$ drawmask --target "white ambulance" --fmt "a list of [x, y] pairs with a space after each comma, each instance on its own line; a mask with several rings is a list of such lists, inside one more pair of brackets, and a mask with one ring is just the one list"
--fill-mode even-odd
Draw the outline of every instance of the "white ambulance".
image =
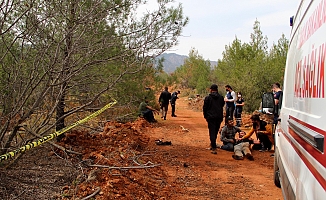
[[[284, 199], [313, 200], [326, 200], [326, 156], [325, 148], [326, 126], [325, 68], [326, 56], [326, 0], [302, 0], [300, 4], [297, 12], [291, 20], [293, 21], [289, 49], [284, 77], [283, 92], [283, 96], [279, 120], [278, 124], [275, 129], [274, 183], [282, 189]], [[267, 108], [266, 103], [273, 101], [271, 95], [263, 94], [263, 107]]]

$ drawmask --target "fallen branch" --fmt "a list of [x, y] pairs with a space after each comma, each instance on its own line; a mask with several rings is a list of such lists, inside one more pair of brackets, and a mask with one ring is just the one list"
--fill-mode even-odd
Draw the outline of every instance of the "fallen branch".
[[85, 197], [82, 199], [80, 200], [85, 200], [89, 199], [93, 197], [101, 191], [101, 189], [99, 186], [96, 191], [90, 195]]
[[182, 130], [182, 131], [189, 132], [189, 129], [184, 128], [181, 124], [180, 126]]
[[161, 164], [157, 164], [155, 165], [144, 165], [136, 166], [120, 167], [111, 166], [103, 165], [88, 165], [86, 166], [93, 167], [107, 168], [110, 169], [118, 169], [122, 170], [129, 169], [138, 169], [151, 168], [159, 166], [161, 166]]
[[11, 199], [13, 200], [18, 198], [23, 194], [25, 193], [27, 189], [26, 189], [17, 196]]

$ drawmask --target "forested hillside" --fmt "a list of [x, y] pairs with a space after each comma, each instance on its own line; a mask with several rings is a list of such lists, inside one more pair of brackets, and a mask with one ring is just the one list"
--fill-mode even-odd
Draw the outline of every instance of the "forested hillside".
[[[157, 56], [156, 60], [163, 58], [164, 60], [162, 64], [163, 66], [163, 70], [167, 73], [172, 73], [177, 69], [175, 68], [179, 67], [184, 64], [185, 60], [189, 58], [188, 56], [180, 55], [179, 55], [175, 53], [164, 53], [158, 56]], [[212, 68], [216, 66], [217, 64], [217, 62], [215, 61], [210, 61], [211, 65]]]

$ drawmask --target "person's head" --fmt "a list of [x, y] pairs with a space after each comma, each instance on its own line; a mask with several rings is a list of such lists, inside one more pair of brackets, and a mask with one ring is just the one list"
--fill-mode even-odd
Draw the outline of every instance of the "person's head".
[[260, 120], [260, 116], [257, 114], [255, 114], [251, 116], [251, 119], [250, 117], [252, 124], [253, 122], [254, 127], [259, 124]]
[[230, 85], [226, 85], [225, 88], [227, 92], [232, 91], [232, 87]]
[[242, 97], [242, 93], [240, 92], [238, 92], [237, 95], [238, 98], [241, 98]]
[[218, 90], [218, 86], [216, 84], [212, 84], [210, 88], [210, 91], [213, 92], [215, 91], [216, 93]]
[[144, 102], [147, 103], [148, 103], [148, 98], [146, 97], [144, 97]]
[[239, 133], [239, 138], [241, 138], [247, 134], [243, 131], [242, 131], [240, 132]]
[[177, 94], [180, 94], [180, 91], [178, 89]]
[[277, 83], [272, 84], [272, 91], [274, 92], [278, 92], [276, 91], [280, 90], [280, 84], [276, 82]]
[[234, 122], [232, 117], [227, 117], [226, 121], [227, 125], [227, 126], [232, 127], [230, 126], [234, 126]]
[[168, 87], [165, 87], [164, 90], [167, 91], [168, 91]]

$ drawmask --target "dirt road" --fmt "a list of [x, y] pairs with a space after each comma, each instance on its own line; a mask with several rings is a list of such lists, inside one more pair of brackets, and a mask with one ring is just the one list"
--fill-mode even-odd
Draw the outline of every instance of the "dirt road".
[[[155, 199], [166, 200], [220, 200], [257, 199], [278, 200], [282, 199], [281, 189], [273, 185], [273, 159], [268, 152], [252, 151], [255, 161], [243, 160], [239, 161], [232, 158], [232, 152], [223, 151], [219, 149], [217, 155], [211, 154], [209, 148], [209, 140], [207, 126], [202, 113], [188, 109], [188, 100], [181, 98], [177, 100], [176, 111], [177, 117], [173, 118], [168, 116], [167, 120], [163, 120], [157, 115], [158, 123], [150, 124], [142, 119], [127, 123], [107, 122], [103, 132], [94, 132], [75, 130], [71, 131], [59, 145], [73, 151], [81, 153], [81, 156], [74, 154], [67, 154], [47, 144], [26, 152], [23, 157], [10, 167], [6, 169], [5, 164], [0, 165], [0, 199], [23, 199], [27, 200], [44, 199], [77, 200], [91, 196], [95, 199], [101, 200], [116, 199], [125, 200], [136, 199], [151, 200]], [[158, 139], [165, 141], [171, 141], [172, 145], [161, 146], [154, 143]]]
[[182, 186], [182, 190], [178, 191], [171, 190], [173, 199], [272, 199], [283, 199], [281, 189], [274, 186], [273, 179], [273, 158], [270, 156], [271, 152], [266, 152], [252, 151], [255, 161], [243, 160], [238, 161], [232, 158], [233, 153], [218, 149], [217, 155], [212, 154], [207, 148], [209, 147], [209, 141], [207, 125], [202, 113], [190, 110], [188, 106], [188, 99], [181, 98], [177, 101], [176, 110], [177, 117], [168, 116], [167, 120], [163, 120], [157, 116], [156, 117], [159, 121], [157, 126], [151, 134], [152, 140], [159, 139], [172, 142], [172, 146], [158, 146], [158, 149], [164, 152], [165, 158], [165, 163], [162, 168], [168, 172], [169, 181]]

